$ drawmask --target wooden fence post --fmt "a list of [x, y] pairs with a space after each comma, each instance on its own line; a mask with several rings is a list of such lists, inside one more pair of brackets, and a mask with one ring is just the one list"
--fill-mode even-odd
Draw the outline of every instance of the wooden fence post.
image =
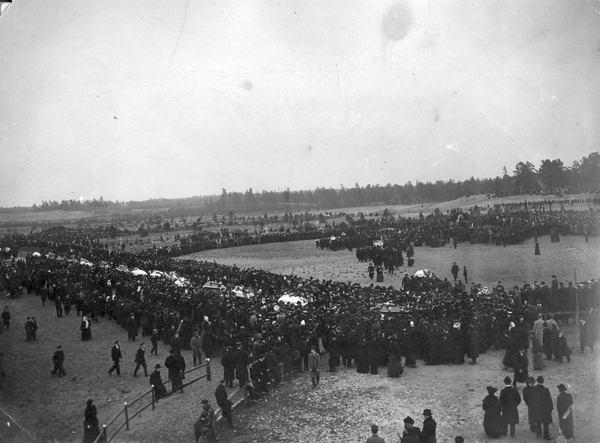
[[124, 402], [125, 422], [126, 420], [126, 430], [129, 430], [129, 420], [128, 415], [127, 402]]
[[211, 381], [211, 374], [210, 363], [210, 359], [208, 358], [206, 358], [206, 369], [207, 381]]
[[154, 386], [153, 384], [151, 388], [152, 391], [151, 395], [152, 399], [152, 410], [155, 410], [155, 391]]
[[104, 424], [103, 425], [102, 433], [103, 437], [100, 441], [103, 441], [101, 442], [106, 443], [108, 441], [107, 438], [107, 426], [108, 425]]

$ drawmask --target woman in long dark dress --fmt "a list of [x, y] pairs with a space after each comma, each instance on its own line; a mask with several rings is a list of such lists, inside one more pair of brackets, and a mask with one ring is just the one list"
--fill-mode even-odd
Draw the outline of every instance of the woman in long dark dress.
[[402, 375], [403, 371], [401, 360], [401, 355], [400, 346], [397, 338], [393, 337], [389, 347], [388, 368], [388, 376], [394, 378], [400, 377]]
[[383, 282], [384, 280], [383, 268], [381, 266], [377, 266], [377, 271], [376, 269], [377, 274], [376, 279], [377, 282]]
[[504, 424], [501, 414], [502, 407], [499, 398], [494, 395], [497, 390], [498, 389], [491, 386], [487, 386], [488, 395], [483, 399], [482, 408], [484, 411], [484, 417], [483, 424], [486, 435], [492, 438], [498, 438], [502, 436], [504, 431]]
[[91, 339], [91, 323], [88, 318], [84, 315], [82, 318], [81, 327], [80, 325], [81, 334], [81, 338], [84, 342]]
[[84, 432], [83, 443], [93, 443], [96, 439], [100, 433], [98, 421], [97, 416], [97, 410], [95, 405], [93, 405], [93, 399], [88, 399], [84, 413]]

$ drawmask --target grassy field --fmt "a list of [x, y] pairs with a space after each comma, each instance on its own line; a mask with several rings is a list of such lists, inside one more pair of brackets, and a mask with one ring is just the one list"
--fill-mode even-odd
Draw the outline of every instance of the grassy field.
[[[252, 408], [236, 410], [237, 432], [222, 429], [221, 441], [240, 443], [256, 441], [333, 442], [364, 441], [369, 434], [369, 423], [377, 422], [386, 441], [398, 441], [394, 433], [402, 429], [402, 418], [408, 414], [420, 422], [422, 409], [431, 407], [438, 422], [440, 443], [452, 442], [454, 435], [462, 434], [469, 441], [486, 441], [481, 424], [482, 419], [481, 402], [488, 383], [501, 387], [505, 374], [501, 364], [502, 351], [493, 351], [482, 356], [477, 366], [424, 366], [421, 361], [416, 369], [407, 368], [402, 379], [387, 379], [384, 367], [377, 376], [362, 375], [348, 369], [336, 374], [324, 373], [321, 386], [313, 391], [306, 376], [295, 377], [267, 400]], [[53, 305], [42, 306], [38, 297], [26, 296], [19, 299], [2, 301], [13, 313], [12, 329], [0, 335], [0, 349], [5, 355], [6, 387], [0, 397], [0, 408], [31, 434], [0, 424], [0, 441], [37, 442], [76, 442], [82, 439], [83, 409], [88, 398], [95, 398], [101, 423], [113, 416], [126, 402], [148, 389], [146, 378], [132, 378], [133, 357], [139, 342], [127, 343], [125, 331], [105, 319], [94, 325], [92, 342], [81, 342], [79, 335], [79, 319], [73, 316], [56, 318]], [[505, 247], [460, 244], [458, 248], [416, 248], [416, 267], [403, 269], [394, 276], [386, 275], [384, 285], [398, 285], [404, 273], [426, 268], [443, 277], [449, 277], [452, 262], [467, 266], [470, 280], [490, 285], [500, 280], [507, 286], [528, 281], [548, 281], [553, 273], [562, 281], [572, 280], [575, 268], [578, 280], [600, 277], [599, 238], [591, 238], [587, 244], [582, 237], [562, 237], [560, 243], [551, 243], [549, 237], [540, 237], [542, 255], [534, 256], [533, 242]], [[359, 265], [352, 252], [319, 250], [311, 241], [294, 243], [280, 243], [210, 251], [194, 255], [193, 259], [208, 260], [245, 267], [258, 267], [279, 273], [370, 284], [364, 263]], [[555, 399], [557, 383], [570, 383], [575, 399], [574, 413], [577, 441], [597, 441], [600, 395], [598, 352], [593, 355], [573, 354], [573, 363], [560, 365], [553, 362], [542, 372], [533, 371], [534, 375], [543, 374]], [[197, 403], [200, 393], [169, 398], [155, 411], [147, 414], [116, 440], [126, 442], [168, 442], [193, 441], [193, 424], [198, 414]], [[123, 377], [108, 376], [111, 345], [118, 338], [123, 346]], [[67, 378], [50, 378], [51, 357], [58, 343], [65, 349]], [[39, 324], [38, 341], [26, 343], [23, 326], [27, 316], [35, 316]], [[518, 428], [518, 441], [535, 441], [527, 429], [525, 411], [520, 407], [521, 423]], [[571, 348], [577, 349], [578, 338], [576, 328], [565, 327]], [[148, 357], [149, 367], [164, 362], [166, 349], [161, 348], [159, 357]], [[555, 438], [559, 431], [556, 422], [551, 432]], [[185, 356], [189, 365], [191, 358], [188, 352]]]

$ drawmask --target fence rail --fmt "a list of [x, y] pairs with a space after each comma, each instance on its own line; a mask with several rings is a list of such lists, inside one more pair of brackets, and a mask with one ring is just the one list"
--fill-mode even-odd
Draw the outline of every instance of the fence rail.
[[[94, 443], [99, 443], [103, 442], [110, 443], [124, 427], [129, 430], [131, 420], [139, 415], [145, 410], [151, 406], [154, 411], [156, 400], [154, 390], [154, 385], [150, 390], [144, 393], [129, 403], [125, 401], [123, 408], [107, 423], [103, 425], [99, 435], [94, 441]], [[206, 368], [206, 373], [195, 378], [183, 384], [180, 391], [183, 392], [183, 388], [191, 385], [203, 379], [210, 381], [211, 377], [210, 359], [206, 358], [206, 362], [183, 373], [186, 375], [193, 372], [198, 371], [202, 368]], [[136, 411], [130, 416], [129, 413], [132, 406], [140, 401], [149, 394], [151, 397], [151, 402], [145, 405], [140, 409]], [[126, 416], [124, 422], [119, 425], [109, 438], [108, 435], [109, 429], [122, 415]], [[168, 380], [164, 385], [168, 385], [172, 382]]]

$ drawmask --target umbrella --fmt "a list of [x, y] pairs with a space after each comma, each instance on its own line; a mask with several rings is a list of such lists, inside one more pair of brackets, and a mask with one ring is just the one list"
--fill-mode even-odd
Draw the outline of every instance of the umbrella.
[[42, 255], [38, 252], [35, 252], [31, 255], [34, 257], [39, 257]]
[[161, 277], [165, 275], [165, 273], [161, 271], [155, 270], [150, 273], [150, 276], [155, 277]]
[[147, 272], [140, 269], [136, 269], [130, 272], [134, 275], [148, 275], [148, 273]]
[[308, 302], [305, 298], [290, 294], [284, 294], [279, 298], [278, 302], [280, 302], [290, 304], [297, 304], [299, 301], [302, 306], [304, 306], [308, 304]]
[[416, 277], [425, 278], [430, 276], [430, 271], [425, 269], [426, 270], [419, 270], [415, 272], [414, 276]]
[[184, 286], [190, 282], [184, 278], [180, 278], [176, 280], [175, 280], [174, 284], [177, 286], [181, 287]]

